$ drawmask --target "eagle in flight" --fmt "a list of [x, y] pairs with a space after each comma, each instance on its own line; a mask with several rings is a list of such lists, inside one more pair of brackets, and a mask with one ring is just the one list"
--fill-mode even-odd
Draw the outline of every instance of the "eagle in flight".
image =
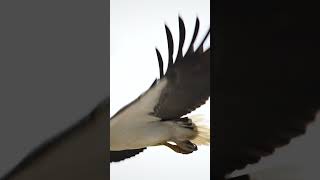
[[[86, 116], [72, 127], [50, 139], [20, 161], [13, 169], [3, 176], [0, 180], [36, 180], [44, 179], [48, 180], [65, 179], [107, 179], [107, 167], [106, 145], [110, 140], [110, 162], [117, 162], [134, 156], [141, 152], [148, 147], [164, 145], [178, 153], [188, 154], [197, 150], [197, 145], [209, 144], [209, 128], [199, 125], [196, 117], [188, 116], [188, 114], [206, 102], [210, 95], [210, 48], [205, 51], [203, 45], [209, 34], [209, 30], [198, 47], [194, 49], [194, 43], [198, 35], [199, 23], [197, 18], [192, 40], [187, 51], [184, 55], [182, 49], [185, 37], [185, 29], [183, 21], [179, 17], [179, 29], [180, 35], [176, 60], [172, 61], [174, 45], [170, 29], [166, 27], [169, 55], [167, 72], [163, 73], [163, 62], [161, 54], [156, 50], [160, 72], [160, 79], [155, 79], [150, 88], [135, 100], [116, 113], [110, 120], [110, 139], [106, 139], [106, 121], [109, 117], [109, 97], [97, 106]], [[269, 49], [265, 51], [258, 46], [251, 46], [250, 54], [245, 50], [254, 38], [248, 40], [251, 28], [242, 30], [232, 25], [237, 23], [227, 23], [228, 29], [236, 29], [241, 32], [241, 36], [226, 31], [220, 32], [216, 39], [215, 57], [213, 63], [213, 92], [215, 96], [213, 103], [213, 130], [212, 139], [213, 145], [212, 152], [214, 180], [252, 180], [251, 174], [235, 177], [230, 177], [234, 171], [244, 169], [247, 165], [259, 162], [262, 158], [273, 154], [276, 149], [288, 145], [292, 139], [305, 133], [309, 124], [314, 121], [319, 113], [320, 102], [318, 76], [317, 66], [312, 62], [301, 63], [301, 57], [295, 55], [283, 60], [281, 65], [278, 60], [268, 57]], [[292, 44], [292, 48], [296, 48], [296, 44]], [[250, 42], [244, 47], [246, 41]]]
[[168, 40], [169, 54], [168, 68], [165, 74], [163, 72], [163, 63], [161, 55], [158, 50], [156, 50], [158, 59], [160, 71], [160, 79], [156, 79], [148, 90], [128, 105], [123, 108], [110, 119], [110, 140], [106, 137], [106, 124], [110, 118], [109, 110], [110, 104], [108, 96], [95, 107], [77, 123], [43, 143], [19, 162], [8, 172], [0, 178], [2, 180], [40, 180], [75, 179], [79, 180], [96, 179], [107, 179], [107, 155], [106, 148], [110, 141], [110, 162], [120, 161], [133, 156], [144, 150], [148, 146], [164, 145], [179, 153], [187, 154], [197, 150], [197, 145], [208, 144], [210, 139], [209, 128], [201, 125], [199, 116], [189, 117], [184, 116], [204, 104], [210, 95], [210, 49], [204, 50], [203, 45], [208, 36], [210, 31], [208, 31], [198, 48], [194, 49], [194, 43], [197, 37], [199, 29], [199, 21], [197, 18], [194, 32], [191, 43], [186, 53], [183, 56], [182, 49], [185, 37], [185, 29], [183, 21], [179, 18], [180, 39], [178, 51], [176, 60], [174, 62], [172, 56], [174, 46], [172, 36], [167, 26], [166, 31]]
[[[163, 73], [163, 62], [160, 52], [156, 50], [160, 72], [160, 79], [156, 79], [148, 90], [132, 102], [116, 113], [110, 120], [110, 139], [106, 139], [106, 121], [109, 117], [109, 97], [97, 106], [85, 117], [72, 127], [52, 138], [21, 160], [13, 169], [3, 176], [0, 180], [36, 180], [44, 179], [48, 180], [65, 179], [106, 179], [106, 145], [110, 140], [110, 162], [117, 162], [134, 156], [148, 147], [164, 145], [179, 153], [187, 154], [197, 150], [197, 145], [209, 144], [209, 129], [198, 124], [197, 118], [185, 116], [206, 102], [210, 95], [210, 49], [204, 50], [203, 44], [209, 35], [210, 29], [202, 40], [198, 48], [194, 48], [194, 43], [198, 35], [199, 23], [197, 18], [192, 40], [187, 51], [183, 56], [182, 49], [185, 37], [185, 29], [183, 21], [179, 17], [179, 28], [180, 36], [176, 60], [172, 61], [174, 45], [170, 30], [166, 27], [169, 55], [167, 72]], [[248, 40], [251, 28], [242, 30], [232, 25], [237, 23], [227, 23], [228, 29], [237, 29], [242, 36], [225, 31], [221, 32], [216, 40], [217, 47], [213, 63], [213, 92], [215, 96], [213, 103], [213, 129], [212, 142], [213, 176], [215, 180], [252, 180], [250, 174], [236, 177], [229, 176], [235, 171], [244, 169], [247, 165], [259, 162], [262, 158], [273, 154], [276, 149], [288, 145], [292, 139], [305, 133], [309, 124], [314, 121], [319, 113], [320, 102], [318, 76], [317, 66], [312, 62], [301, 63], [301, 57], [295, 55], [283, 60], [281, 65], [278, 60], [268, 57], [269, 49], [265, 51], [258, 46], [251, 46], [250, 53], [244, 50], [248, 45], [244, 46], [244, 42], [250, 42], [257, 37]], [[293, 48], [300, 47], [292, 43]], [[281, 58], [288, 55], [284, 54]]]
[[210, 133], [209, 129], [203, 125], [199, 124], [201, 119], [199, 116], [184, 116], [206, 103], [210, 95], [210, 48], [205, 51], [203, 46], [210, 33], [210, 28], [197, 48], [194, 47], [194, 43], [198, 35], [199, 27], [199, 18], [196, 19], [195, 27], [192, 39], [186, 53], [183, 54], [182, 49], [184, 45], [185, 35], [185, 28], [183, 20], [179, 16], [179, 40], [177, 56], [174, 62], [173, 57], [174, 44], [171, 32], [167, 26], [165, 26], [168, 44], [168, 67], [166, 73], [163, 72], [163, 62], [161, 54], [156, 50], [160, 72], [160, 79], [156, 79], [152, 84], [150, 88], [136, 99], [118, 111], [110, 120], [110, 162], [120, 161], [133, 156], [143, 151], [146, 147], [163, 145], [168, 147], [178, 153], [187, 154], [191, 153], [197, 150], [197, 145], [205, 145], [209, 144], [210, 138]]

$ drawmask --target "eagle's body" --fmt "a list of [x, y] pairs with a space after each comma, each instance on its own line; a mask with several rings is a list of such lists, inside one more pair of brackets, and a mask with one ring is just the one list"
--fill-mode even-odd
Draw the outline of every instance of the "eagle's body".
[[165, 141], [165, 140], [169, 139], [169, 128], [166, 124], [161, 122], [161, 119], [150, 114], [148, 114], [156, 104], [158, 98], [157, 94], [159, 94], [166, 84], [166, 81], [162, 81], [159, 85], [148, 91], [143, 100], [137, 99], [134, 103], [136, 107], [132, 109], [128, 108], [125, 108], [119, 113], [114, 116], [110, 122], [110, 150], [113, 151], [131, 149], [137, 149], [155, 145]]

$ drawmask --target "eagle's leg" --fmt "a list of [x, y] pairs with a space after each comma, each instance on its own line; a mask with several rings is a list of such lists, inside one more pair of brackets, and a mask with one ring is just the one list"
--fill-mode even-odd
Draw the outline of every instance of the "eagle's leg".
[[164, 145], [168, 147], [174, 151], [178, 153], [184, 154], [188, 154], [192, 153], [192, 152], [197, 150], [197, 146], [189, 141], [183, 141], [185, 142], [180, 142], [176, 144], [178, 145], [174, 145], [167, 142], [166, 142], [161, 145]]
[[174, 151], [178, 153], [185, 154], [189, 154], [189, 153], [183, 150], [183, 149], [176, 145], [171, 144], [167, 142], [162, 144], [163, 145], [164, 145], [168, 147]]

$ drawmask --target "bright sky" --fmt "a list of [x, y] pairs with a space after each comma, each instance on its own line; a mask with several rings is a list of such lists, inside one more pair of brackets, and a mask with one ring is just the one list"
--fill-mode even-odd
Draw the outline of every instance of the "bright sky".
[[[186, 38], [184, 52], [189, 44], [193, 33], [196, 17], [199, 17], [200, 21], [199, 39], [197, 39], [196, 44], [200, 42], [210, 25], [210, 0], [188, 1], [179, 0], [147, 1], [111, 0], [110, 39], [110, 87], [111, 105], [110, 110], [112, 115], [122, 107], [130, 102], [143, 92], [148, 89], [156, 77], [159, 77], [158, 63], [155, 51], [155, 47], [159, 48], [165, 62], [167, 59], [167, 43], [164, 25], [166, 22], [172, 33], [175, 44], [177, 45], [179, 38], [178, 17], [179, 13], [185, 22], [186, 32]], [[165, 147], [158, 147], [148, 148], [145, 152], [131, 159], [118, 163], [114, 163], [110, 165], [112, 180], [143, 179], [161, 180], [166, 179], [179, 179], [192, 180], [197, 179], [206, 180], [210, 180], [210, 147], [199, 146], [199, 150], [189, 155], [184, 155], [178, 154]], [[209, 125], [210, 112], [209, 101], [192, 114], [205, 114], [206, 122]], [[209, 40], [205, 45], [209, 47]]]

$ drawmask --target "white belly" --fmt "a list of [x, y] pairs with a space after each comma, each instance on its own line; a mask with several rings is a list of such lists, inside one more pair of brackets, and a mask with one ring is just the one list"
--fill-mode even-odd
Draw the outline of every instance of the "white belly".
[[140, 98], [135, 102], [115, 116], [110, 122], [110, 150], [115, 150], [136, 149], [156, 145], [163, 142], [169, 138], [169, 130], [166, 124], [161, 122], [160, 119], [153, 116], [148, 115], [154, 108], [157, 103], [160, 96], [162, 90], [165, 86], [167, 82], [166, 79], [163, 79], [154, 87], [150, 89]]
[[[118, 121], [119, 123], [113, 125], [110, 129], [110, 150], [116, 151], [128, 149], [136, 149], [143, 148], [149, 146], [153, 146], [166, 141], [170, 138], [170, 134], [168, 126], [160, 121], [138, 121], [133, 120], [129, 124], [127, 120], [126, 123], [121, 123], [121, 121]], [[150, 118], [149, 116], [145, 118]]]

